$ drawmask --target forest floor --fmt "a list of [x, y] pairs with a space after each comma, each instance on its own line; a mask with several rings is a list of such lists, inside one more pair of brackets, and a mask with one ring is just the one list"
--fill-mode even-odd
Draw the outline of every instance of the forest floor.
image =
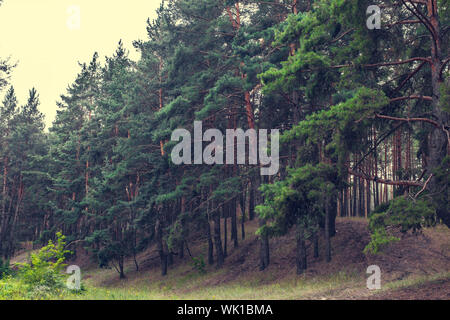
[[[151, 248], [137, 256], [140, 271], [136, 271], [134, 262], [131, 258], [126, 265], [126, 279], [120, 280], [115, 269], [99, 269], [82, 247], [77, 249], [77, 258], [69, 263], [79, 265], [82, 270], [83, 282], [87, 288], [86, 293], [66, 297], [70, 299], [320, 299], [450, 299], [450, 230], [443, 226], [423, 230], [419, 235], [404, 235], [400, 241], [392, 244], [379, 255], [364, 255], [363, 250], [370, 238], [367, 228], [367, 220], [359, 218], [338, 218], [336, 224], [337, 234], [332, 240], [332, 261], [328, 264], [324, 258], [323, 238], [320, 242], [320, 258], [313, 258], [312, 246], [308, 246], [308, 270], [301, 276], [295, 275], [295, 237], [294, 233], [270, 240], [271, 259], [269, 267], [263, 271], [258, 270], [258, 243], [255, 233], [257, 226], [256, 220], [246, 223], [246, 240], [240, 240], [238, 248], [234, 248], [232, 243], [228, 241], [228, 254], [223, 268], [218, 270], [213, 266], [206, 265], [204, 274], [194, 266], [192, 258], [186, 253], [184, 259], [174, 258], [174, 264], [169, 267], [168, 275], [164, 277], [160, 275], [159, 257], [155, 248]], [[369, 275], [366, 271], [369, 265], [378, 265], [381, 270], [381, 290], [367, 290], [366, 282]], [[201, 259], [207, 259], [201, 255], [207, 251], [205, 241], [201, 239], [189, 242], [189, 249], [192, 256]], [[25, 259], [23, 255], [16, 257], [16, 261]]]

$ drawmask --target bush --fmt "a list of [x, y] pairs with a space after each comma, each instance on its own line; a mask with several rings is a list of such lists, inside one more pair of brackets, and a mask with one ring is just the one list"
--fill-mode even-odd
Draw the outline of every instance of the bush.
[[425, 200], [408, 199], [404, 197], [397, 197], [388, 203], [380, 205], [372, 212], [369, 218], [369, 229], [371, 233], [371, 240], [364, 250], [364, 253], [368, 253], [377, 254], [390, 243], [400, 240], [399, 238], [388, 234], [387, 228], [397, 228], [403, 233], [410, 231], [414, 233], [419, 232], [422, 228], [432, 226], [436, 223], [435, 213], [435, 209], [432, 204]]
[[65, 266], [64, 262], [66, 253], [67, 254], [71, 252], [64, 249], [65, 244], [64, 237], [61, 233], [57, 233], [56, 245], [52, 240], [49, 240], [48, 245], [42, 248], [36, 253], [31, 254], [31, 263], [26, 263], [20, 264], [19, 275], [25, 283], [34, 286], [43, 286], [51, 288], [60, 288], [64, 286], [64, 277], [62, 273]]
[[375, 254], [377, 254], [381, 252], [383, 248], [392, 243], [401, 240], [397, 237], [391, 236], [387, 234], [386, 230], [382, 228], [373, 231], [371, 235], [371, 240], [367, 246], [365, 247], [364, 252], [366, 254], [370, 253]]
[[0, 279], [1, 279], [11, 274], [12, 272], [11, 268], [10, 270], [9, 262], [8, 260], [4, 262], [1, 257], [0, 259]]
[[195, 269], [201, 274], [205, 274], [206, 272], [206, 264], [203, 257], [202, 256], [198, 258], [197, 257], [193, 257], [192, 259], [192, 263]]
[[36, 253], [31, 254], [29, 263], [24, 263], [18, 264], [19, 269], [16, 277], [8, 276], [0, 281], [0, 299], [48, 299], [56, 297], [61, 297], [67, 289], [65, 287], [65, 281], [68, 276], [63, 273], [65, 265], [64, 263], [66, 256], [70, 251], [64, 249], [65, 243], [65, 237], [60, 233], [56, 234], [57, 239], [55, 243], [50, 239], [48, 245], [42, 248]]

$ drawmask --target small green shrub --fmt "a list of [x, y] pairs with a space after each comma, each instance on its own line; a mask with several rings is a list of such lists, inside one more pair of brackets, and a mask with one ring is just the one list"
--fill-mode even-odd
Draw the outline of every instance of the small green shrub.
[[61, 297], [68, 292], [65, 283], [67, 277], [64, 273], [66, 255], [71, 252], [64, 249], [65, 245], [65, 237], [60, 233], [56, 234], [57, 239], [55, 243], [50, 239], [48, 245], [42, 248], [36, 253], [31, 254], [29, 263], [24, 263], [18, 264], [19, 268], [15, 277], [9, 275], [0, 280], [0, 299], [48, 299]]
[[193, 267], [201, 274], [205, 274], [206, 272], [206, 264], [204, 260], [203, 256], [199, 257], [193, 257], [192, 260]]
[[403, 233], [410, 231], [414, 233], [419, 231], [424, 227], [433, 226], [436, 222], [435, 213], [435, 209], [432, 204], [425, 200], [408, 199], [404, 197], [398, 197], [387, 204], [383, 204], [376, 208], [369, 218], [369, 229], [371, 233], [371, 240], [364, 250], [364, 253], [370, 253], [377, 254], [390, 243], [400, 240], [399, 238], [389, 235], [387, 231], [388, 227], [398, 228]]
[[64, 249], [65, 243], [65, 237], [59, 232], [56, 234], [57, 238], [56, 243], [49, 239], [48, 245], [42, 248], [36, 253], [31, 254], [31, 263], [20, 263], [19, 276], [25, 283], [36, 287], [41, 286], [47, 288], [62, 288], [64, 285], [64, 277], [63, 272], [65, 265], [64, 263], [66, 254], [70, 253], [70, 251]]
[[9, 265], [9, 261], [8, 260], [4, 261], [2, 260], [4, 259], [0, 258], [0, 279], [1, 279], [13, 273]]
[[387, 245], [400, 240], [398, 237], [391, 236], [387, 234], [385, 229], [381, 228], [380, 229], [376, 229], [371, 235], [371, 240], [365, 248], [364, 251], [365, 254], [369, 253], [376, 254], [382, 251], [383, 248], [387, 246]]

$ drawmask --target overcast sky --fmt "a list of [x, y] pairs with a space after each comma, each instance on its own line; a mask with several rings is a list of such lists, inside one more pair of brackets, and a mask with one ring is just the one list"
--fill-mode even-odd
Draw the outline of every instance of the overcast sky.
[[[34, 86], [39, 91], [41, 103], [40, 109], [45, 115], [45, 120], [47, 128], [51, 125], [56, 113], [56, 102], [65, 91], [68, 85], [73, 82], [80, 69], [77, 62], [89, 62], [95, 51], [99, 52], [100, 57], [111, 56], [121, 38], [126, 48], [130, 50], [130, 57], [137, 59], [138, 55], [132, 45], [132, 40], [146, 39], [146, 22], [147, 18], [153, 19], [161, 0], [5, 0], [0, 7], [0, 58], [11, 56], [12, 61], [17, 61], [18, 65], [12, 73], [11, 83], [15, 88], [20, 104], [25, 103], [30, 88]], [[2, 100], [5, 92], [0, 92], [0, 97]], [[77, 20], [78, 11], [81, 18]]]

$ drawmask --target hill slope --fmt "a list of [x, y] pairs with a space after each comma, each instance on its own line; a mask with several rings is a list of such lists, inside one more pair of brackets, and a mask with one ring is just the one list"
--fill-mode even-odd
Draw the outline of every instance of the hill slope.
[[[154, 247], [138, 256], [140, 271], [135, 271], [134, 260], [127, 261], [127, 279], [118, 280], [118, 275], [114, 269], [100, 269], [78, 250], [78, 259], [69, 263], [80, 265], [83, 271], [83, 281], [87, 284], [88, 290], [85, 294], [69, 298], [86, 299], [450, 299], [450, 230], [442, 226], [425, 230], [419, 235], [406, 235], [398, 242], [388, 247], [382, 254], [374, 256], [366, 256], [361, 252], [369, 240], [366, 221], [362, 219], [342, 218], [337, 220], [337, 235], [332, 239], [333, 257], [331, 263], [326, 263], [321, 242], [319, 258], [313, 259], [312, 248], [308, 246], [308, 271], [302, 276], [295, 275], [295, 238], [293, 233], [280, 238], [270, 239], [271, 261], [269, 268], [261, 272], [258, 268], [258, 242], [254, 233], [257, 227], [256, 221], [246, 223], [246, 239], [240, 242], [238, 248], [229, 248], [229, 253], [223, 268], [218, 270], [213, 266], [206, 266], [206, 273], [202, 274], [195, 268], [189, 255], [182, 260], [176, 257], [166, 277], [160, 276], [159, 257]], [[382, 289], [373, 291], [366, 289], [367, 267], [374, 264], [381, 268]], [[199, 258], [206, 251], [205, 242], [199, 241], [189, 243], [192, 256]]]

